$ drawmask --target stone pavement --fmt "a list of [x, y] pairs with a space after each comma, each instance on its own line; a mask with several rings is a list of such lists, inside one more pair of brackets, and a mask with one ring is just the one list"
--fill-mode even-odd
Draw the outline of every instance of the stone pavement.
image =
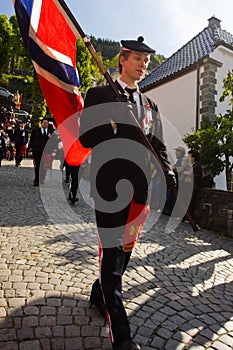
[[[58, 168], [48, 172], [45, 185], [38, 188], [32, 187], [33, 175], [32, 161], [28, 159], [22, 161], [22, 167], [16, 168], [12, 162], [4, 161], [0, 173], [0, 324], [0, 350], [54, 350], [111, 349], [109, 341], [107, 327], [96, 309], [90, 306], [89, 299], [91, 285], [98, 275], [98, 264], [95, 223], [92, 208], [88, 196], [88, 182], [83, 180], [81, 186], [82, 199], [73, 206], [69, 205], [66, 200], [68, 185], [62, 182], [62, 175]], [[131, 261], [123, 280], [124, 301], [130, 321], [133, 337], [141, 346], [143, 350], [161, 349], [172, 350], [190, 349], [195, 350], [209, 349], [220, 350], [233, 350], [233, 240], [202, 229], [195, 233], [186, 222], [171, 231], [165, 229], [168, 217], [155, 218], [157, 214], [152, 212], [140, 241], [133, 253]]]

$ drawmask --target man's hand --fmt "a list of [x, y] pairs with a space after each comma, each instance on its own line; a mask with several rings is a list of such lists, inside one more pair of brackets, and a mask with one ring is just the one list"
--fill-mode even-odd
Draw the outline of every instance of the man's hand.
[[110, 120], [111, 124], [114, 134], [118, 133], [117, 132], [117, 125], [111, 118]]
[[167, 172], [166, 171], [165, 175], [167, 186], [170, 188], [176, 187], [177, 185], [176, 177], [174, 172], [171, 170]]

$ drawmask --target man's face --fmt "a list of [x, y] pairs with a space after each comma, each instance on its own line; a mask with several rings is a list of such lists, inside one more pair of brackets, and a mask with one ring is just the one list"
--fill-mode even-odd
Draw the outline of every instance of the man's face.
[[41, 123], [41, 127], [43, 128], [47, 128], [48, 126], [48, 121], [47, 120], [43, 120]]
[[131, 53], [128, 58], [123, 57], [123, 55], [120, 59], [120, 62], [122, 66], [122, 73], [123, 75], [127, 75], [130, 79], [135, 81], [139, 81], [145, 72], [149, 64], [150, 60], [150, 55], [145, 53], [131, 52]]
[[176, 155], [177, 158], [182, 158], [183, 157], [183, 153], [178, 150], [175, 151]]

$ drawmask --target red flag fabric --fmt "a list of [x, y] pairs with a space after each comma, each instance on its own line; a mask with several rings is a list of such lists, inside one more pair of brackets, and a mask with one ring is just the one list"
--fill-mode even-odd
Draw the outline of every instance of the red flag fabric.
[[90, 155], [90, 150], [83, 148], [78, 139], [79, 135], [79, 126], [78, 119], [83, 107], [83, 100], [80, 92], [78, 88], [79, 84], [79, 79], [76, 64], [76, 42], [79, 34], [67, 15], [60, 5], [58, 0], [14, 0], [15, 11], [24, 43], [35, 67], [43, 94], [50, 110], [57, 124], [63, 145], [64, 152], [66, 160], [70, 165], [79, 165]]
[[138, 241], [142, 231], [143, 227], [148, 216], [150, 211], [150, 208], [148, 204], [140, 204], [138, 203], [134, 200], [132, 200], [130, 204], [130, 208], [126, 226], [125, 229], [123, 243], [123, 247], [126, 252], [132, 251], [134, 247]]

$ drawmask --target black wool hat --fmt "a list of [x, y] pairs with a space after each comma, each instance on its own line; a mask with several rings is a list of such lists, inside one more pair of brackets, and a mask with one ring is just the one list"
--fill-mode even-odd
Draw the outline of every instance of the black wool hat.
[[145, 39], [141, 36], [136, 40], [121, 40], [122, 48], [124, 50], [134, 51], [137, 52], [146, 53], [148, 54], [155, 53], [155, 50], [151, 48], [143, 42], [144, 40]]

